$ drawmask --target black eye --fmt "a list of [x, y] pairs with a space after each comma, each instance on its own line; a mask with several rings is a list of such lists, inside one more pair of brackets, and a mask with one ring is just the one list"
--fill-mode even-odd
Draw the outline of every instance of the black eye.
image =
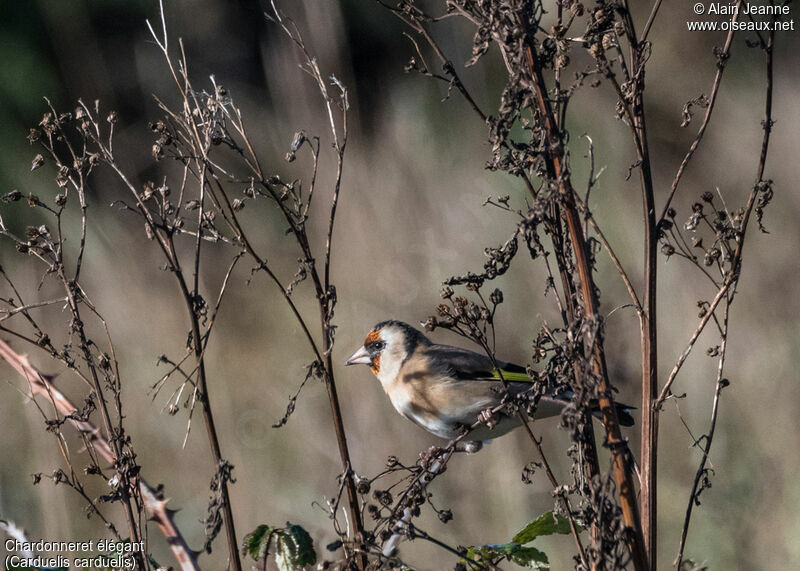
[[371, 351], [371, 352], [378, 351], [382, 350], [385, 346], [385, 342], [383, 341], [373, 341], [367, 345], [367, 349]]

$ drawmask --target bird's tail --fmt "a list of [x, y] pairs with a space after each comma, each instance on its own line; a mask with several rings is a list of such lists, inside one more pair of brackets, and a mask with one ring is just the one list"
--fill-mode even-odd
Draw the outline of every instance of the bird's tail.
[[[634, 425], [635, 423], [634, 419], [630, 411], [635, 408], [625, 404], [619, 403], [615, 403], [615, 407], [620, 425], [628, 427]], [[593, 404], [592, 413], [596, 418], [603, 418], [599, 408], [599, 404]]]

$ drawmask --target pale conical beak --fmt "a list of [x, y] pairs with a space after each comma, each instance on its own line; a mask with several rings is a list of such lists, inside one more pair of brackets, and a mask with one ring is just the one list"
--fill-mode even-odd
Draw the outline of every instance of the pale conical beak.
[[350, 365], [361, 364], [371, 364], [372, 360], [366, 348], [363, 345], [359, 350], [354, 353], [344, 364], [348, 366]]

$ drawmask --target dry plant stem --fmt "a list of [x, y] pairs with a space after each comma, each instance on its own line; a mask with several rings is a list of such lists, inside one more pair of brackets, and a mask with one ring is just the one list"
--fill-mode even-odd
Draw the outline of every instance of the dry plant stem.
[[[93, 364], [94, 360], [91, 354], [75, 294], [75, 283], [67, 279], [62, 266], [58, 271], [59, 276], [65, 288], [69, 304], [76, 326], [84, 359], [88, 366], [91, 377], [91, 387], [97, 399], [108, 441], [113, 449], [113, 458], [111, 463], [115, 468], [125, 491], [122, 502], [129, 528], [131, 541], [135, 543], [140, 541], [139, 533], [130, 494], [130, 477], [118, 468], [119, 462], [123, 455], [118, 436], [122, 435], [115, 432], [108, 409], [108, 405], [100, 383], [100, 378]], [[139, 556], [143, 569], [149, 568], [143, 558]], [[85, 210], [82, 217], [85, 221]]]
[[[572, 243], [583, 296], [584, 310], [587, 318], [600, 318], [582, 227], [568, 173], [564, 170], [562, 162], [561, 138], [558, 133], [542, 72], [534, 47], [529, 40], [525, 49], [531, 77], [534, 84], [537, 105], [552, 149], [546, 158], [553, 180], [558, 182], [562, 207]], [[621, 435], [619, 423], [611, 394], [602, 343], [599, 339], [594, 345], [593, 369], [598, 379], [598, 400], [607, 437], [607, 444], [611, 452], [613, 469], [619, 492], [624, 521], [633, 533], [627, 539], [635, 570], [642, 571], [648, 568], [634, 484], [631, 457], [626, 442]]]
[[[695, 138], [680, 165], [671, 186], [670, 193], [661, 213], [660, 220], [663, 220], [666, 216], [681, 179], [686, 169], [701, 141], [708, 125], [715, 106], [723, 73], [726, 68], [735, 31], [732, 27], [726, 38], [723, 50], [718, 59], [717, 70], [712, 88], [708, 106], [705, 113], [703, 121]], [[735, 14], [733, 15], [732, 22], [736, 22], [739, 16], [739, 12], [743, 1], [739, 0]]]
[[[620, 85], [607, 62], [603, 69], [618, 93], [623, 110], [629, 121], [637, 155], [642, 196], [644, 231], [644, 277], [645, 289], [643, 303], [639, 316], [640, 323], [642, 415], [641, 422], [641, 449], [640, 508], [642, 531], [648, 566], [652, 570], [656, 570], [657, 532], [657, 478], [658, 416], [651, 404], [658, 391], [657, 362], [657, 247], [658, 243], [657, 222], [655, 215], [655, 199], [644, 106], [644, 65], [646, 60], [643, 55], [645, 43], [638, 40], [633, 19], [627, 1], [624, 0], [623, 22], [629, 42], [629, 54], [634, 88], [632, 106], [628, 106]], [[624, 63], [620, 50], [620, 63]]]
[[686, 347], [677, 360], [670, 373], [667, 380], [653, 406], [656, 410], [660, 410], [664, 402], [671, 395], [671, 388], [679, 372], [692, 350], [697, 340], [707, 324], [711, 319], [721, 300], [724, 299], [730, 288], [735, 281], [729, 277], [724, 282], [707, 309], [705, 313], [692, 335]]
[[[487, 117], [478, 106], [437, 43], [421, 22], [409, 19], [395, 11], [394, 12], [399, 18], [425, 38], [440, 60], [447, 74], [451, 76], [452, 82], [482, 120], [486, 121]], [[555, 224], [550, 227], [550, 234], [554, 242], [557, 262], [570, 318], [574, 320], [576, 315], [575, 307], [576, 299], [574, 288], [563, 255], [563, 235], [559, 224]], [[599, 473], [596, 445], [590, 417], [584, 413], [584, 423], [586, 427], [583, 436], [583, 449], [585, 458], [589, 460], [586, 465], [589, 480]], [[576, 543], [583, 565], [587, 567], [585, 552], [581, 542], [568, 499], [562, 496], [573, 536]], [[541, 458], [547, 467], [548, 475], [554, 487], [559, 487], [549, 468], [539, 442], [533, 434], [521, 412], [520, 417]], [[531, 195], [535, 198], [537, 193], [527, 174], [523, 171], [520, 175]], [[560, 220], [558, 202], [551, 205], [552, 220]], [[509, 146], [504, 140], [503, 145]], [[576, 375], [578, 370], [576, 365]]]
[[[177, 281], [188, 310], [192, 333], [192, 348], [197, 362], [199, 398], [203, 412], [203, 416], [213, 457], [215, 462], [215, 470], [219, 469], [223, 460], [213, 415], [208, 397], [204, 352], [198, 317], [194, 310], [193, 301], [194, 297], [190, 291], [183, 273], [178, 255], [175, 249], [172, 235], [161, 230], [136, 189], [116, 163], [109, 147], [105, 147], [99, 138], [95, 140], [105, 157], [107, 162], [134, 197], [136, 204], [166, 259]], [[220, 478], [220, 491], [223, 502], [222, 510], [230, 560], [235, 570], [240, 571], [241, 565], [227, 483], [225, 478]], [[193, 258], [197, 261], [199, 253]], [[199, 228], [197, 234], [202, 234]], [[188, 108], [188, 101], [184, 100]]]
[[723, 375], [727, 345], [728, 321], [732, 295], [728, 295], [722, 321], [720, 352], [710, 424], [708, 433], [694, 443], [699, 444], [700, 440], [704, 440], [703, 454], [695, 476], [689, 498], [682, 530], [677, 558], [674, 562], [675, 570], [681, 570], [683, 557], [693, 508], [698, 499], [698, 488], [706, 470], [706, 466], [714, 436], [718, 415], [720, 396], [722, 390], [726, 385]]
[[[569, 499], [566, 494], [559, 494], [558, 496], [562, 502], [564, 508], [566, 512], [572, 535], [576, 544], [581, 562], [584, 568], [588, 570], [587, 560], [585, 550], [581, 541], [574, 517]], [[534, 443], [545, 470], [547, 477], [554, 489], [558, 489], [559, 485], [552, 470], [541, 446], [541, 441], [535, 437], [529, 423], [525, 418], [523, 425], [530, 438]]]
[[[217, 470], [224, 464], [217, 432], [208, 394], [207, 379], [205, 365], [204, 350], [198, 317], [193, 307], [193, 296], [188, 290], [187, 285], [179, 265], [175, 265], [174, 272], [177, 279], [189, 313], [191, 324], [193, 349], [197, 362], [199, 396], [208, 437]], [[235, 570], [242, 570], [235, 530], [233, 513], [226, 479], [222, 476], [219, 480], [221, 497], [224, 504], [222, 510], [229, 550], [230, 562]], [[170, 244], [173, 260], [177, 262], [177, 256], [170, 238]]]
[[[641, 510], [642, 532], [650, 570], [655, 571], [657, 547], [657, 480], [658, 416], [652, 405], [653, 400], [658, 392], [657, 347], [657, 250], [658, 242], [654, 192], [645, 118], [642, 89], [637, 89], [633, 108], [634, 122], [634, 137], [639, 140], [637, 147], [642, 195], [645, 242], [645, 259], [643, 312], [640, 316], [641, 348], [641, 384], [642, 388], [641, 445], [640, 461], [641, 465]], [[634, 68], [634, 75], [638, 74], [638, 69]]]
[[[58, 412], [68, 418], [70, 422], [83, 437], [89, 450], [98, 453], [107, 463], [114, 465], [115, 453], [109, 441], [102, 435], [100, 430], [90, 422], [78, 420], [71, 416], [79, 409], [52, 383], [50, 378], [40, 372], [32, 365], [27, 357], [16, 352], [5, 342], [0, 339], [0, 357], [12, 366], [27, 382], [33, 396], [40, 395], [53, 405]], [[143, 478], [132, 478], [130, 482], [132, 487], [137, 485], [149, 518], [155, 522], [164, 535], [179, 566], [182, 571], [199, 571], [194, 552], [190, 549], [173, 520], [174, 511], [166, 508], [166, 500], [161, 500]]]
[[663, 403], [669, 396], [671, 387], [675, 380], [679, 371], [706, 325], [710, 320], [715, 310], [731, 289], [735, 290], [740, 275], [742, 255], [745, 235], [749, 221], [759, 190], [759, 186], [763, 179], [769, 145], [772, 123], [773, 65], [773, 54], [774, 32], [772, 32], [764, 48], [766, 55], [767, 79], [765, 113], [763, 124], [764, 134], [755, 184], [749, 196], [742, 219], [741, 228], [737, 241], [737, 245], [732, 257], [731, 267], [723, 283], [694, 332], [686, 348], [678, 359], [654, 406], [660, 408]]

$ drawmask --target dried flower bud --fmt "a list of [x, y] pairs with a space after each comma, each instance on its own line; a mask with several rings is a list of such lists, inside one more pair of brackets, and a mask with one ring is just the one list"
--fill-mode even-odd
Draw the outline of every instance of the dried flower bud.
[[242, 210], [245, 206], [245, 202], [242, 200], [238, 198], [237, 198], [233, 200], [232, 204], [232, 208], [234, 212], [237, 212]]
[[108, 114], [107, 119], [106, 119], [108, 123], [112, 125], [116, 123], [118, 119], [117, 113], [116, 111], [112, 111]]
[[356, 481], [356, 488], [358, 493], [363, 495], [369, 493], [370, 489], [370, 480], [366, 478], [362, 478], [358, 477]]
[[490, 300], [494, 305], [498, 305], [502, 303], [503, 303], [504, 298], [503, 297], [503, 293], [500, 289], [495, 289], [490, 295]]
[[67, 200], [67, 198], [66, 194], [61, 194], [61, 193], [56, 195], [55, 200], [55, 204], [60, 207], [62, 207], [66, 204]]
[[152, 181], [146, 181], [143, 187], [142, 196], [143, 201], [147, 201], [154, 195], [155, 185]]
[[605, 51], [610, 51], [615, 47], [616, 43], [616, 39], [613, 33], [605, 33], [602, 38], [602, 45]]
[[22, 194], [19, 190], [15, 189], [6, 194], [2, 199], [6, 202], [14, 202], [18, 201], [22, 198]]
[[33, 194], [29, 194], [28, 199], [28, 203], [30, 207], [34, 207], [39, 205], [40, 204], [40, 200], [38, 196]]
[[675, 248], [670, 244], [664, 244], [661, 249], [662, 254], [663, 254], [668, 257], [672, 256], [675, 252]]
[[32, 161], [30, 170], [33, 171], [39, 168], [44, 165], [45, 161], [44, 157], [40, 154], [37, 154]]
[[570, 7], [570, 11], [574, 16], [579, 17], [583, 15], [584, 13], [584, 5], [579, 2], [574, 2]]
[[701, 195], [701, 199], [706, 202], [711, 203], [713, 199], [713, 195], [710, 191], [706, 191]]
[[589, 51], [592, 56], [596, 59], [598, 59], [602, 57], [604, 53], [603, 46], [599, 43], [595, 43], [590, 46]]
[[671, 207], [667, 210], [667, 216], [671, 218], [673, 218], [675, 217], [677, 213], [675, 209]]

